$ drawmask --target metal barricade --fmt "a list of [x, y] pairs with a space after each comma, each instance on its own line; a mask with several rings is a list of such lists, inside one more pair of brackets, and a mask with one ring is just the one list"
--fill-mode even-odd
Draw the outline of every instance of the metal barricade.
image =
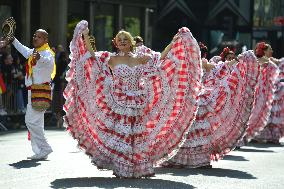
[[[1, 95], [0, 98], [2, 95], [2, 107], [4, 111], [5, 109], [5, 115], [1, 114], [0, 115], [0, 130], [5, 130], [11, 128], [15, 129], [20, 127], [15, 125], [19, 124], [23, 127], [25, 125], [24, 121], [24, 117], [25, 111], [21, 111], [18, 106], [18, 100], [17, 96], [20, 89], [17, 83], [16, 82], [11, 84], [8, 88], [7, 92]], [[64, 89], [66, 85], [66, 81], [61, 81], [60, 85], [62, 85], [58, 88], [56, 88], [52, 87], [52, 101], [51, 106], [45, 113], [45, 125], [48, 126], [55, 126], [59, 127], [58, 124], [62, 126], [62, 116], [64, 115], [62, 105], [63, 107], [64, 100], [65, 100], [62, 94]], [[24, 99], [24, 105], [26, 108], [27, 101], [27, 95], [23, 95], [26, 99]], [[26, 89], [22, 89], [24, 94]], [[1, 107], [1, 103], [0, 101], [0, 105]], [[62, 111], [62, 113], [59, 112]]]
[[[0, 118], [0, 128], [3, 130], [12, 129], [16, 129], [24, 127], [24, 123], [25, 105], [25, 101], [22, 95], [23, 95], [23, 91], [21, 91], [26, 89], [21, 89], [18, 83], [16, 82], [12, 82], [12, 84], [6, 84], [7, 89], [5, 93], [1, 95], [2, 99], [1, 111]], [[22, 100], [20, 108], [19, 106], [19, 100]], [[22, 99], [18, 98], [21, 97]]]
[[18, 83], [15, 82], [10, 85], [9, 86], [6, 92], [7, 93], [2, 94], [2, 100], [3, 106], [6, 112], [11, 115], [12, 114], [17, 114], [22, 113], [24, 112], [20, 112], [18, 106], [18, 100], [17, 95], [19, 88]]

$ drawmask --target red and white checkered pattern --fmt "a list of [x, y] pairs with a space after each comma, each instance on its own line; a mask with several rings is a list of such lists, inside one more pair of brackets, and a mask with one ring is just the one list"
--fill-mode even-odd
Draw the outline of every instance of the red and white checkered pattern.
[[272, 106], [273, 98], [274, 93], [276, 88], [276, 83], [279, 72], [278, 67], [274, 64], [273, 63], [263, 64], [262, 68], [257, 87], [256, 86], [255, 99], [253, 109], [250, 118], [248, 122], [248, 127], [246, 137], [249, 140], [256, 136], [260, 131], [264, 129], [268, 122]]
[[259, 71], [259, 67], [256, 62], [256, 58], [251, 50], [244, 53], [238, 64], [233, 67], [231, 72], [223, 68], [229, 69], [229, 67], [223, 66], [219, 67], [220, 70], [214, 73], [216, 81], [211, 82], [211, 84], [204, 86], [204, 90], [199, 97], [200, 99], [200, 103], [195, 122], [187, 135], [187, 139], [184, 144], [175, 156], [167, 162], [173, 164], [182, 165], [188, 167], [198, 167], [210, 164], [210, 160], [216, 160], [222, 157], [227, 153], [234, 148], [238, 141], [244, 134], [247, 127], [246, 123], [249, 117], [252, 107], [254, 95], [254, 90]]
[[266, 141], [279, 142], [280, 138], [284, 137], [284, 82], [280, 82], [280, 79], [284, 79], [284, 58], [282, 58], [279, 65], [278, 66], [280, 72], [275, 87], [276, 85], [276, 91], [275, 91], [272, 105], [270, 117], [268, 123], [265, 127], [255, 139], [263, 141]]
[[[116, 78], [110, 74], [110, 70], [107, 64], [111, 54], [107, 52], [96, 52], [96, 57], [92, 57], [85, 60], [81, 61], [87, 52], [81, 36], [82, 31], [87, 27], [87, 21], [81, 21], [75, 29], [73, 39], [70, 45], [71, 55], [71, 59], [70, 68], [66, 77], [68, 84], [64, 92], [66, 100], [64, 107], [66, 112], [65, 121], [68, 130], [77, 141], [79, 146], [84, 149], [86, 153], [92, 157], [93, 163], [100, 167], [112, 169], [116, 175], [127, 177], [139, 177], [149, 175], [153, 173], [153, 164], [161, 159], [174, 152], [184, 137], [192, 122], [196, 114], [198, 94], [200, 89], [201, 72], [200, 59], [200, 51], [197, 43], [187, 28], [180, 29], [178, 33], [179, 37], [171, 49], [167, 58], [161, 62], [157, 58], [157, 56], [153, 56], [151, 66], [156, 69], [150, 73], [142, 74], [145, 82], [142, 86], [147, 86], [148, 90], [146, 95], [130, 96], [123, 92], [123, 84]], [[122, 104], [143, 104], [143, 102], [147, 102], [144, 108], [133, 107], [131, 112], [117, 111], [117, 108], [123, 108]], [[154, 70], [151, 68], [145, 70]], [[129, 111], [130, 108], [124, 110]], [[130, 115], [134, 113], [138, 115]], [[119, 103], [121, 106], [117, 107]]]

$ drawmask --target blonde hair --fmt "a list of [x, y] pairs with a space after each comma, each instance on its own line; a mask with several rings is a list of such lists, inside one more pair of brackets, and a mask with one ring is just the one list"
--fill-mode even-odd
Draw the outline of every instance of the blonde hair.
[[129, 32], [122, 30], [118, 32], [115, 37], [115, 42], [118, 42], [116, 41], [120, 35], [125, 35], [130, 42], [131, 43], [131, 47], [130, 50], [133, 51], [134, 49], [135, 44], [136, 44], [133, 37], [132, 36]]

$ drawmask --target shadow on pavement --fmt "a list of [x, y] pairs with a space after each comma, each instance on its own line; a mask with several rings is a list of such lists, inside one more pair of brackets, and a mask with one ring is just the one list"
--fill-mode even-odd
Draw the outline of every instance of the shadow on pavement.
[[278, 144], [264, 143], [250, 143], [246, 146], [249, 146], [258, 148], [262, 148], [277, 147], [284, 147], [284, 145], [282, 144]]
[[123, 187], [124, 188], [143, 188], [147, 189], [156, 188], [165, 189], [163, 188], [180, 189], [184, 188], [189, 189], [191, 189], [196, 188], [191, 185], [190, 185], [183, 183], [166, 180], [158, 179], [121, 179], [112, 177], [108, 178], [100, 177], [81, 177], [77, 178], [67, 178], [57, 179], [52, 182], [51, 183], [51, 188], [57, 189], [62, 188], [67, 188], [88, 187], [92, 187], [105, 188], [107, 189]]
[[228, 169], [216, 168], [207, 169], [189, 168], [178, 169], [166, 168], [156, 168], [155, 172], [158, 174], [166, 174], [176, 176], [184, 176], [195, 175], [199, 175], [201, 174], [205, 176], [224, 177], [234, 178], [243, 179], [257, 179], [254, 176], [246, 172], [241, 171], [237, 170]]
[[246, 152], [263, 152], [266, 153], [264, 152], [270, 153], [274, 153], [274, 151], [272, 150], [266, 150], [258, 149], [244, 148], [240, 148], [242, 149], [238, 149], [237, 151]]
[[242, 156], [232, 155], [231, 155], [227, 155], [222, 159], [224, 160], [239, 161], [250, 161], [246, 159]]
[[36, 167], [39, 165], [40, 165], [42, 164], [38, 162], [41, 161], [48, 161], [46, 160], [22, 160], [20, 161], [12, 164], [8, 164], [11, 166], [17, 169], [27, 168]]

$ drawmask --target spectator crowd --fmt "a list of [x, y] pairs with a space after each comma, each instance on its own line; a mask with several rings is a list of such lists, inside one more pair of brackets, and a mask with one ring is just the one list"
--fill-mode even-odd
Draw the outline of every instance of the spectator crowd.
[[[27, 90], [25, 87], [26, 60], [26, 59], [9, 45], [7, 47], [0, 49], [0, 116], [19, 114], [24, 114], [26, 110], [27, 100]], [[57, 123], [57, 127], [62, 127], [63, 121], [62, 117], [64, 112], [63, 111], [63, 106], [64, 102], [63, 91], [65, 87], [65, 75], [67, 67], [69, 61], [68, 54], [65, 50], [61, 44], [56, 47], [51, 48], [55, 52], [56, 70], [56, 76], [51, 83], [53, 91], [52, 100], [52, 106], [50, 110], [49, 110], [55, 118]]]

